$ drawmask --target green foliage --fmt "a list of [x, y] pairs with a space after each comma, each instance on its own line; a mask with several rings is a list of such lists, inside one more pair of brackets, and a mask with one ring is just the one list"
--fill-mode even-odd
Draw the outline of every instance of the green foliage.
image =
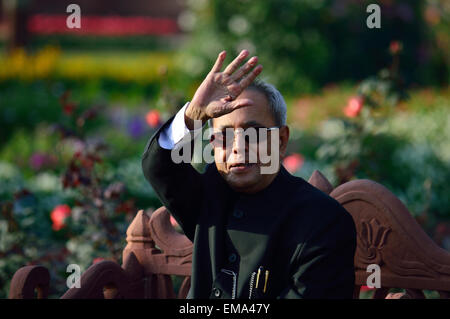
[[[188, 10], [183, 14], [185, 28], [194, 31], [180, 59], [181, 66], [194, 77], [200, 78], [206, 74], [220, 51], [225, 49], [229, 52], [228, 63], [241, 49], [248, 49], [251, 54], [257, 55], [264, 68], [262, 76], [278, 86], [282, 92], [296, 94], [314, 91], [326, 83], [345, 80], [359, 80], [374, 74], [391, 60], [387, 49], [392, 41], [399, 41], [404, 44], [400, 69], [407, 83], [430, 84], [447, 84], [449, 79], [448, 66], [450, 61], [443, 59], [433, 59], [433, 55], [448, 55], [448, 47], [437, 47], [427, 23], [423, 20], [425, 6], [423, 1], [409, 1], [399, 0], [379, 3], [381, 7], [381, 29], [369, 29], [366, 25], [367, 13], [366, 8], [372, 1], [299, 0], [269, 1], [223, 0], [208, 1], [192, 0]], [[444, 15], [446, 9], [440, 9]]]
[[166, 37], [156, 37], [147, 35], [143, 36], [135, 36], [129, 35], [125, 37], [115, 36], [101, 36], [103, 37], [86, 35], [82, 36], [54, 35], [34, 35], [30, 40], [29, 47], [36, 48], [46, 46], [50, 44], [56, 46], [61, 47], [65, 50], [93, 50], [91, 51], [117, 50], [117, 49], [130, 51], [135, 50], [154, 50], [171, 49], [173, 45]]

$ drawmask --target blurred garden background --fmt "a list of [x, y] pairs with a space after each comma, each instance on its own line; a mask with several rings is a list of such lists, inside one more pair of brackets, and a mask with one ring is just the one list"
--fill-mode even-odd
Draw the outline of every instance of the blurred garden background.
[[[82, 272], [98, 260], [109, 259], [121, 263], [121, 251], [125, 245], [125, 230], [139, 209], [151, 211], [162, 205], [141, 172], [141, 157], [147, 140], [158, 127], [189, 100], [221, 50], [228, 50], [228, 61], [243, 48], [258, 56], [264, 68], [261, 78], [276, 85], [286, 98], [291, 136], [285, 167], [294, 174], [307, 179], [317, 168], [336, 186], [352, 179], [367, 178], [383, 184], [399, 197], [431, 238], [444, 249], [450, 250], [450, 3], [446, 0], [274, 0], [260, 1], [238, 0], [191, 0], [75, 1], [81, 7], [81, 29], [68, 29], [66, 8], [73, 0], [0, 0], [0, 298], [7, 298], [10, 280], [16, 270], [25, 265], [42, 264], [51, 271], [51, 297], [61, 296], [66, 290], [67, 264], [80, 264]], [[381, 29], [368, 29], [366, 8], [372, 2], [381, 6]]]

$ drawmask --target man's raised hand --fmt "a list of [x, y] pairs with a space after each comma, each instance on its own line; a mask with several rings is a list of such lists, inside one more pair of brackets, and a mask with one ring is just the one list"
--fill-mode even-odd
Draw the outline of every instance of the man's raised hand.
[[257, 76], [262, 72], [262, 65], [255, 66], [258, 60], [256, 56], [249, 59], [242, 67], [241, 65], [249, 54], [248, 50], [243, 50], [222, 72], [221, 69], [227, 53], [223, 50], [219, 55], [213, 67], [197, 90], [185, 113], [185, 121], [188, 128], [193, 130], [193, 120], [199, 120], [203, 123], [209, 119], [218, 117], [231, 112], [236, 109], [247, 106], [252, 105], [253, 101], [249, 99], [242, 99], [236, 100], [236, 97], [252, 83]]

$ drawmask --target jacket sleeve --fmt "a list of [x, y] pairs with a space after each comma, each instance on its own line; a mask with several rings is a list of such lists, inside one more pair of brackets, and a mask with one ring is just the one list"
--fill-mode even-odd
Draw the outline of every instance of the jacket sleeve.
[[356, 229], [351, 215], [344, 208], [342, 213], [336, 214], [336, 218], [328, 219], [323, 223], [319, 231], [313, 232], [309, 239], [303, 244], [298, 244], [292, 260], [289, 286], [280, 294], [279, 298], [324, 299], [352, 299], [355, 284], [354, 261], [354, 255], [356, 247]]
[[[173, 161], [171, 156], [172, 150], [163, 148], [159, 145], [158, 140], [160, 133], [170, 125], [174, 118], [172, 117], [150, 138], [142, 156], [142, 167], [144, 176], [154, 189], [164, 206], [168, 209], [179, 224], [189, 239], [193, 241], [195, 230], [203, 199], [203, 176], [189, 163], [182, 162], [177, 164]], [[188, 140], [189, 146], [193, 147], [193, 142]], [[180, 147], [186, 142], [182, 141]]]

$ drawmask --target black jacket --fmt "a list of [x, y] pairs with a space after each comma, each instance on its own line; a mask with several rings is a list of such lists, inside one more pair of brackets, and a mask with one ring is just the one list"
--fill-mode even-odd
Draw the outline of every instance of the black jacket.
[[[300, 178], [291, 176], [282, 165], [276, 178], [268, 187], [256, 194], [249, 195], [233, 192], [220, 175], [214, 164], [208, 166], [202, 175], [188, 163], [174, 164], [171, 159], [171, 151], [161, 148], [158, 143], [159, 134], [174, 118], [167, 122], [149, 139], [142, 158], [143, 173], [166, 207], [170, 211], [194, 246], [190, 298], [248, 298], [252, 287], [252, 298], [352, 298], [354, 287], [354, 256], [356, 245], [356, 230], [352, 217], [337, 201]], [[257, 271], [260, 266], [269, 271], [265, 294], [255, 288], [255, 280], [251, 283], [252, 273]], [[259, 289], [265, 282], [265, 272], [260, 278]]]

